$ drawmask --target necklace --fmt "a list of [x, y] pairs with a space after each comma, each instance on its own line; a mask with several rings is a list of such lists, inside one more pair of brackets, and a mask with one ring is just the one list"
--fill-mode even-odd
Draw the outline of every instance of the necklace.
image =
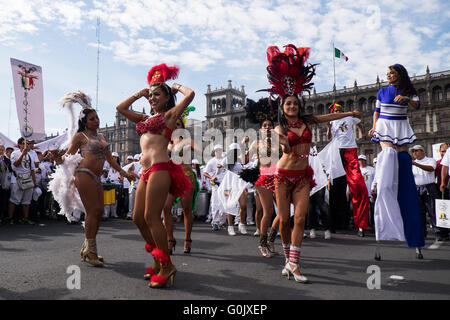
[[91, 130], [86, 128], [86, 133], [87, 133], [94, 138], [98, 137], [98, 135], [97, 131]]
[[303, 125], [303, 121], [300, 119], [297, 120], [292, 122], [287, 121], [289, 122], [287, 122], [287, 127], [290, 128], [301, 128]]

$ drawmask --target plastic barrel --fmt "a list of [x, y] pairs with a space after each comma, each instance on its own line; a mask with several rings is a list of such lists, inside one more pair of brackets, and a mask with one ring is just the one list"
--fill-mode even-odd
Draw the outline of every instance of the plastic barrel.
[[202, 217], [207, 216], [207, 215], [209, 211], [211, 197], [211, 193], [207, 191], [203, 190], [201, 190], [198, 195], [197, 199], [196, 208], [197, 208], [195, 213], [194, 213], [196, 217]]

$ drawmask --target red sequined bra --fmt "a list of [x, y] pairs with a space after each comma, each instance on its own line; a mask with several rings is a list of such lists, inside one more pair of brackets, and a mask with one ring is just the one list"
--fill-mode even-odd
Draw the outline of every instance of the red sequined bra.
[[302, 135], [300, 136], [299, 136], [295, 133], [291, 131], [288, 131], [287, 135], [290, 147], [292, 147], [299, 144], [307, 143], [311, 143], [312, 141], [312, 134], [310, 129], [308, 128], [310, 127], [306, 127], [303, 131]]
[[166, 126], [166, 124], [164, 120], [164, 115], [163, 113], [152, 117], [148, 116], [146, 119], [141, 121], [136, 124], [136, 130], [139, 136], [140, 136], [145, 133], [158, 134], [162, 134], [165, 128], [165, 137], [169, 140], [171, 140], [172, 132], [172, 130]]

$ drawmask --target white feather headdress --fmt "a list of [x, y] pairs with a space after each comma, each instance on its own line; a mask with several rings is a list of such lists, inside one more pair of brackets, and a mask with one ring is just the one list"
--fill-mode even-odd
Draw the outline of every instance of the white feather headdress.
[[75, 122], [75, 115], [73, 107], [73, 103], [78, 103], [82, 108], [82, 109], [79, 115], [78, 120], [82, 120], [86, 114], [83, 111], [86, 109], [90, 109], [94, 110], [91, 105], [91, 98], [86, 94], [80, 91], [75, 91], [77, 92], [72, 92], [68, 93], [57, 103], [66, 108], [69, 112], [70, 120], [68, 140], [63, 146], [67, 147], [70, 142], [72, 138], [75, 134], [77, 129]]

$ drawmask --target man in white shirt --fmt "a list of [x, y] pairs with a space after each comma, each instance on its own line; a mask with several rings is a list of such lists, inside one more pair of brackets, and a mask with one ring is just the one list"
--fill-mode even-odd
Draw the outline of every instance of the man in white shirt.
[[[327, 138], [336, 139], [340, 151], [342, 163], [346, 173], [346, 177], [349, 190], [352, 201], [354, 225], [357, 230], [360, 237], [364, 237], [364, 232], [367, 228], [370, 208], [368, 194], [366, 191], [366, 186], [358, 164], [357, 153], [357, 147], [353, 131], [353, 125], [357, 125], [363, 137], [365, 137], [364, 131], [360, 123], [360, 119], [353, 117], [346, 117], [338, 120], [332, 121], [328, 124]], [[342, 107], [338, 104], [333, 104], [330, 108], [333, 113], [338, 113], [343, 112]], [[330, 216], [337, 210], [332, 203], [330, 198]]]
[[207, 221], [210, 221], [214, 231], [218, 231], [220, 226], [225, 223], [226, 217], [220, 205], [220, 201], [218, 200], [217, 193], [218, 186], [221, 182], [225, 174], [226, 170], [226, 157], [223, 156], [223, 147], [220, 145], [216, 145], [214, 148], [215, 157], [209, 160], [204, 170], [203, 175], [208, 179], [208, 183], [212, 184], [212, 193], [211, 197], [210, 210]]
[[[15, 206], [22, 204], [23, 210], [23, 218], [18, 223], [25, 224], [35, 224], [28, 219], [31, 200], [32, 200], [33, 188], [37, 186], [35, 172], [35, 164], [28, 153], [30, 150], [30, 146], [28, 143], [25, 148], [25, 139], [21, 137], [18, 141], [19, 150], [12, 152], [11, 157], [12, 168], [14, 172], [11, 181], [11, 193], [9, 201], [8, 214], [10, 223], [12, 223], [12, 219], [14, 214]], [[25, 175], [30, 174], [35, 185], [24, 190], [20, 188], [17, 182], [17, 176]]]
[[129, 189], [129, 210], [127, 214], [127, 220], [131, 220], [132, 218], [134, 208], [134, 204], [135, 196], [137, 188], [139, 181], [140, 174], [142, 169], [142, 166], [139, 161], [140, 161], [141, 154], [136, 154], [133, 158], [133, 162], [131, 162], [124, 167], [123, 169], [128, 172], [130, 172], [134, 174], [136, 179], [130, 184]]
[[427, 233], [427, 228], [426, 211], [430, 219], [435, 236], [435, 242], [428, 249], [436, 249], [440, 247], [442, 241], [448, 238], [448, 230], [444, 228], [439, 228], [436, 226], [435, 205], [435, 200], [440, 198], [435, 181], [435, 176], [436, 160], [425, 156], [425, 152], [423, 146], [419, 145], [415, 145], [410, 149], [413, 158], [412, 165], [412, 169], [417, 189], [419, 199], [421, 216], [422, 216], [422, 224], [425, 237]]

